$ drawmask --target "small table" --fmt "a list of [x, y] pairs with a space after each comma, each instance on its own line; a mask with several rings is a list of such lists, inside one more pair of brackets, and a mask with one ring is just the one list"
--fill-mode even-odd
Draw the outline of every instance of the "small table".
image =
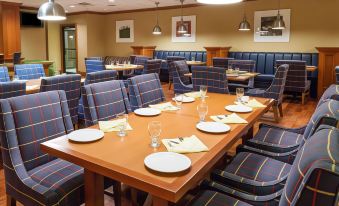
[[315, 66], [306, 66], [306, 70], [309, 72], [313, 72], [317, 70], [317, 67]]
[[206, 62], [198, 61], [186, 61], [187, 65], [192, 66], [201, 66], [206, 65]]
[[108, 70], [114, 70], [118, 71], [119, 76], [120, 80], [123, 76], [123, 72], [125, 71], [132, 70], [140, 70], [144, 69], [144, 66], [142, 65], [126, 64], [120, 64], [118, 65], [105, 65], [105, 68]]
[[[32, 80], [28, 80], [26, 83], [26, 94], [31, 94], [38, 93], [40, 92], [41, 80], [42, 79], [34, 79]], [[83, 84], [85, 80], [85, 78], [81, 78], [81, 83]]]
[[[228, 76], [227, 74], [227, 80], [236, 81], [248, 81], [250, 79], [255, 77], [259, 75], [261, 73], [252, 73], [248, 72], [248, 73], [239, 74], [238, 76]], [[191, 77], [192, 77], [192, 73], [186, 73], [188, 74], [184, 74], [184, 76]]]

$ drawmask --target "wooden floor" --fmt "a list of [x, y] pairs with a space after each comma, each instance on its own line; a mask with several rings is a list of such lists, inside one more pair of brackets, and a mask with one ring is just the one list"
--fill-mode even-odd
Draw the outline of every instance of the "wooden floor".
[[[309, 100], [305, 105], [301, 105], [300, 99], [295, 100], [289, 98], [285, 98], [283, 105], [284, 116], [279, 123], [281, 126], [293, 128], [302, 126], [306, 124], [313, 113], [317, 103], [315, 100]], [[6, 204], [5, 185], [4, 174], [2, 169], [0, 172], [0, 206], [5, 206]], [[174, 96], [173, 90], [168, 90], [168, 85], [164, 84], [163, 86], [166, 98], [169, 100]], [[129, 194], [127, 189], [122, 201], [123, 206], [128, 206], [132, 205], [129, 199]], [[105, 205], [114, 205], [112, 198], [107, 196], [105, 199]], [[234, 155], [235, 146], [230, 153]], [[255, 127], [255, 132], [258, 128], [259, 122]], [[272, 116], [272, 114], [268, 113], [267, 116]], [[264, 121], [268, 123], [272, 123], [273, 122]], [[19, 205], [21, 204], [16, 204]]]

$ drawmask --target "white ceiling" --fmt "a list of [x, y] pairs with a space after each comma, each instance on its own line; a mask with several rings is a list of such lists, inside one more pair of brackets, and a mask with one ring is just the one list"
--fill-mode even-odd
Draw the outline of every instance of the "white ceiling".
[[[155, 1], [159, 1], [160, 3], [159, 7], [171, 6], [180, 5], [180, 0], [113, 0], [114, 2], [107, 0], [54, 0], [63, 6], [67, 12], [71, 13], [76, 12], [84, 11], [107, 12], [130, 10], [140, 9], [151, 8], [155, 7]], [[49, 0], [7, 0], [5, 1], [22, 3], [24, 7], [25, 6], [30, 7], [34, 7], [38, 8], [41, 4]], [[196, 0], [185, 0], [185, 4], [192, 4], [196, 3]], [[84, 2], [92, 4], [91, 6], [83, 6], [78, 4]], [[116, 5], [114, 6], [108, 6], [110, 5]]]

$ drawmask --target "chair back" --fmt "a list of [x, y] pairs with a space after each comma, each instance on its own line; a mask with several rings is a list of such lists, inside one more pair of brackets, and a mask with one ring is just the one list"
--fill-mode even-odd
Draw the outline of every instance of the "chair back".
[[275, 74], [273, 81], [270, 86], [265, 92], [265, 97], [274, 99], [277, 102], [274, 104], [280, 105], [282, 102], [283, 96], [286, 80], [288, 70], [289, 66], [287, 65], [282, 65], [280, 66], [279, 66]]
[[318, 103], [317, 107], [319, 107], [321, 104], [330, 99], [333, 99], [339, 101], [339, 85], [333, 84], [331, 85], [329, 85], [331, 86], [327, 88], [321, 97]]
[[178, 76], [179, 79], [180, 77], [181, 82], [185, 85], [187, 85], [191, 83], [191, 81], [190, 77], [184, 75], [190, 73], [189, 68], [185, 60], [181, 60], [179, 61], [175, 61], [171, 63], [173, 64], [175, 68], [174, 72], [177, 72]]
[[38, 79], [42, 77], [45, 77], [45, 74], [44, 69], [42, 64], [16, 64], [18, 65], [14, 65], [14, 69], [15, 75], [17, 75], [20, 80], [25, 80]]
[[105, 69], [104, 61], [102, 60], [85, 60], [86, 72], [86, 74], [94, 72], [106, 70]]
[[88, 73], [86, 74], [86, 78], [84, 84], [85, 85], [87, 85], [95, 83], [103, 82], [107, 81], [116, 80], [117, 78], [117, 71], [113, 70], [105, 70], [103, 71], [94, 72]]
[[158, 59], [156, 60], [147, 60], [145, 64], [144, 63], [144, 68], [142, 74], [148, 74], [155, 73], [159, 75], [160, 75], [161, 68], [162, 62], [163, 61]]
[[148, 74], [136, 76], [129, 79], [128, 80], [128, 85], [130, 98], [130, 102], [132, 110], [133, 111], [139, 108], [147, 107], [152, 104], [157, 104], [162, 102], [166, 100], [165, 97], [159, 78], [158, 74], [152, 73], [154, 74]]
[[0, 82], [9, 82], [10, 80], [9, 74], [8, 72], [8, 68], [5, 66], [0, 66]]
[[20, 64], [21, 62], [21, 52], [15, 52], [13, 55], [13, 64], [15, 65], [16, 64]]
[[66, 95], [64, 91], [52, 91], [50, 92], [46, 92], [0, 100], [0, 117], [3, 121], [0, 121], [0, 136], [2, 151], [6, 180], [14, 181], [17, 176], [21, 177], [28, 176], [27, 171], [51, 161], [56, 158], [42, 151], [40, 145], [41, 143], [64, 135], [73, 131], [73, 127], [66, 101]]
[[26, 93], [26, 83], [24, 82], [0, 82], [0, 99], [4, 99], [13, 97], [25, 95]]
[[78, 108], [81, 91], [80, 89], [81, 87], [81, 75], [77, 74], [71, 74], [67, 75], [61, 75], [52, 77], [44, 78], [41, 81], [41, 86], [40, 91], [43, 92], [58, 90], [62, 90], [65, 91], [69, 110], [72, 120], [73, 124], [77, 124], [78, 122]]
[[115, 80], [103, 82], [86, 85], [82, 88], [82, 93], [84, 109], [85, 117], [85, 125], [90, 126], [98, 123], [98, 121], [106, 121], [115, 118], [119, 114], [127, 113], [131, 112], [131, 110], [127, 93], [123, 81]]
[[234, 60], [234, 58], [227, 58], [219, 57], [215, 57], [212, 59], [213, 65], [213, 67], [217, 67], [228, 68], [229, 62], [230, 60]]
[[[146, 56], [142, 56], [136, 55], [135, 56], [131, 56], [131, 60], [134, 62], [132, 64], [145, 66], [147, 63], [147, 62], [150, 58]], [[143, 73], [143, 70], [134, 70], [134, 74], [137, 75], [139, 75]], [[134, 57], [134, 61], [133, 59]]]
[[175, 61], [179, 61], [186, 60], [186, 58], [185, 57], [177, 56], [167, 56], [166, 61], [167, 61], [169, 76], [169, 82], [172, 82], [173, 80], [173, 71], [175, 71], [175, 65], [172, 63]]
[[329, 128], [325, 127], [319, 129], [305, 144], [303, 148], [299, 150], [288, 177], [279, 202], [279, 206], [288, 206], [292, 205], [294, 206], [317, 205], [335, 205], [338, 197], [339, 173], [339, 130], [335, 128]]
[[193, 90], [198, 91], [200, 90], [200, 85], [204, 85], [208, 87], [208, 92], [216, 93], [229, 94], [228, 84], [227, 77], [225, 70], [225, 68], [216, 67], [196, 66], [192, 68], [192, 74]]
[[5, 58], [4, 54], [0, 54], [0, 64], [4, 64], [5, 62]]
[[306, 61], [290, 60], [277, 60], [276, 62], [276, 66], [278, 67], [285, 64], [289, 65], [288, 73], [287, 74], [285, 87], [284, 91], [287, 92], [304, 92], [308, 89], [307, 86], [307, 76], [306, 65]]
[[336, 77], [336, 84], [339, 85], [339, 67], [338, 65], [335, 69]]

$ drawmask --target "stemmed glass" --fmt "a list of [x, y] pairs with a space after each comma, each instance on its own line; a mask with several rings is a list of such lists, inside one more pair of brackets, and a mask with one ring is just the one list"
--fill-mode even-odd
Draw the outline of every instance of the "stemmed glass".
[[242, 98], [244, 95], [244, 88], [236, 88], [236, 92], [237, 102], [241, 102], [240, 103], [242, 102]]
[[19, 80], [19, 79], [18, 75], [14, 75], [13, 77], [13, 81], [15, 81]]
[[126, 130], [128, 123], [128, 114], [120, 114], [116, 117], [121, 120], [121, 122], [118, 127], [119, 129], [118, 136], [121, 137], [125, 137], [127, 134]]
[[185, 95], [181, 94], [175, 94], [175, 99], [176, 105], [178, 109], [181, 109], [182, 104], [184, 96], [183, 98], [183, 96]]
[[161, 124], [161, 122], [157, 121], [153, 121], [148, 124], [148, 131], [150, 135], [151, 139], [151, 147], [156, 148], [160, 146], [159, 139], [159, 137], [162, 131]]
[[200, 92], [202, 101], [205, 101], [206, 96], [207, 92], [207, 86], [203, 85], [201, 85], [200, 88]]
[[208, 112], [208, 106], [205, 102], [201, 102], [197, 107], [197, 109], [199, 116], [200, 122], [204, 122], [205, 120], [205, 118]]

